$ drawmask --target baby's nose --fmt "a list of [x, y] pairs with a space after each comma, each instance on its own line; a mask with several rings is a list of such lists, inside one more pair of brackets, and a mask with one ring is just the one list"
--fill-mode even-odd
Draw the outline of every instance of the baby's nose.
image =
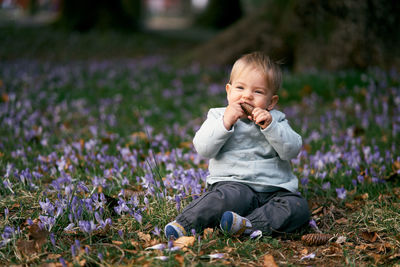
[[252, 92], [249, 90], [244, 90], [243, 93], [243, 97], [247, 98], [251, 98], [252, 96]]

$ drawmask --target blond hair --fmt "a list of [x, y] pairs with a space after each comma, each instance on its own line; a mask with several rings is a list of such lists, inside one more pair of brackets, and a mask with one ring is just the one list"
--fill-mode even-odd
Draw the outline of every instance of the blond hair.
[[281, 85], [282, 81], [282, 73], [278, 64], [278, 63], [271, 60], [268, 56], [261, 52], [254, 52], [252, 53], [246, 54], [239, 58], [234, 64], [231, 71], [229, 83], [231, 84], [235, 77], [241, 73], [245, 68], [249, 67], [253, 67], [259, 71], [265, 76], [266, 82], [268, 89], [272, 90], [273, 94], [277, 93]]

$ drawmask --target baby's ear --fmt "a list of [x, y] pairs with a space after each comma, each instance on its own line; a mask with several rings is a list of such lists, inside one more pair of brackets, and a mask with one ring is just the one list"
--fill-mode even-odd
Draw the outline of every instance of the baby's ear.
[[227, 83], [226, 86], [226, 90], [227, 94], [228, 94], [231, 88], [231, 84], [229, 83]]
[[270, 103], [267, 107], [268, 112], [269, 111], [273, 109], [278, 102], [279, 98], [279, 96], [278, 95], [274, 95], [271, 97], [271, 101]]

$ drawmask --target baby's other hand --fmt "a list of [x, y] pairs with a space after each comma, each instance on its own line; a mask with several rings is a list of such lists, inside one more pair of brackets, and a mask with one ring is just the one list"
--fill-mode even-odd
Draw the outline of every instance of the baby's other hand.
[[269, 111], [257, 107], [255, 108], [254, 109], [252, 114], [253, 116], [253, 121], [257, 124], [263, 129], [264, 129], [270, 125], [272, 121], [272, 117]]
[[242, 118], [246, 118], [246, 115], [240, 105], [241, 102], [239, 101], [235, 101], [237, 102], [230, 103], [225, 110], [223, 119], [224, 125], [227, 130], [230, 130], [235, 123], [236, 123], [238, 119]]

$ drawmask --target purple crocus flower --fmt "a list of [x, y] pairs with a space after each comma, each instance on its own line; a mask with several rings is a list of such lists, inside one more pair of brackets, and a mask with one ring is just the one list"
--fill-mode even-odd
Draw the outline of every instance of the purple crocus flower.
[[337, 197], [341, 199], [345, 199], [346, 197], [347, 192], [342, 186], [341, 188], [337, 188], [336, 187]]
[[122, 240], [124, 238], [124, 234], [123, 230], [119, 229], [121, 230], [118, 230], [118, 234]]
[[329, 190], [331, 186], [330, 182], [325, 182], [327, 183], [322, 184], [322, 189], [325, 190]]
[[82, 231], [88, 233], [90, 233], [94, 231], [95, 229], [96, 231], [96, 226], [93, 221], [88, 221], [82, 220], [78, 222], [79, 226], [81, 230]]
[[253, 239], [259, 238], [262, 237], [262, 231], [258, 230], [253, 231], [250, 235], [250, 238]]
[[70, 249], [71, 251], [71, 253], [72, 257], [76, 257], [77, 251], [77, 249], [75, 245], [73, 244], [72, 244]]
[[311, 219], [309, 222], [310, 227], [314, 229], [315, 230], [319, 231], [319, 229], [314, 219]]
[[181, 200], [179, 196], [180, 195], [175, 195], [176, 207], [176, 208], [179, 213], [181, 206]]
[[51, 233], [50, 234], [50, 240], [53, 246], [55, 247], [56, 245], [55, 236], [53, 232]]
[[133, 215], [136, 220], [140, 223], [142, 223], [142, 215], [139, 213], [138, 212], [134, 212], [134, 214]]
[[59, 259], [59, 261], [62, 265], [62, 267], [67, 267], [67, 265], [65, 261], [61, 256]]
[[3, 233], [1, 236], [3, 239], [3, 240], [7, 240], [11, 238], [13, 235], [15, 231], [15, 229], [14, 228], [9, 226], [5, 226]]
[[70, 223], [67, 227], [64, 228], [64, 231], [70, 231], [74, 228], [75, 224], [74, 223]]
[[157, 226], [155, 226], [154, 230], [152, 232], [154, 235], [159, 236], [161, 235], [161, 231], [159, 227]]

